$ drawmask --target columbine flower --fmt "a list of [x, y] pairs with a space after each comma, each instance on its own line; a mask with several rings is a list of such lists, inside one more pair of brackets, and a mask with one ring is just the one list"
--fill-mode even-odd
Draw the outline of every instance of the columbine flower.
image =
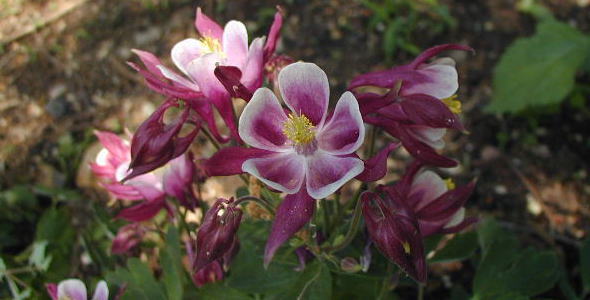
[[282, 97], [290, 111], [287, 115], [275, 95], [267, 88], [258, 89], [244, 109], [239, 121], [239, 133], [243, 140], [254, 148], [268, 151], [268, 154], [246, 160], [242, 165], [242, 170], [256, 177], [272, 188], [290, 194], [296, 193], [302, 188], [314, 199], [324, 198], [333, 193], [345, 183], [363, 171], [364, 167], [363, 161], [351, 156], [361, 145], [364, 139], [364, 127], [356, 99], [351, 92], [344, 93], [336, 105], [334, 112], [329, 118], [327, 112], [329, 96], [329, 86], [326, 74], [316, 64], [299, 62], [286, 66], [279, 75], [279, 86]]
[[382, 71], [373, 72], [357, 76], [351, 83], [350, 89], [362, 86], [375, 86], [392, 89], [387, 94], [383, 95], [368, 93], [358, 95], [364, 118], [367, 123], [382, 127], [386, 132], [399, 139], [407, 150], [415, 157], [431, 164], [443, 167], [450, 167], [455, 166], [457, 162], [436, 153], [435, 149], [441, 149], [444, 145], [443, 139], [447, 129], [464, 130], [463, 126], [456, 115], [461, 112], [461, 104], [456, 98], [455, 94], [458, 88], [458, 78], [453, 59], [447, 57], [438, 59], [428, 63], [426, 61], [441, 52], [447, 50], [473, 50], [468, 47], [459, 45], [447, 44], [428, 49], [409, 64]]
[[406, 205], [397, 197], [388, 197], [384, 199], [377, 194], [370, 192], [366, 192], [361, 196], [363, 214], [365, 219], [367, 230], [371, 239], [383, 255], [397, 264], [400, 268], [417, 281], [422, 282], [426, 282], [426, 264], [422, 237], [416, 219]]
[[471, 182], [466, 185], [457, 187], [451, 179], [443, 180], [440, 176], [433, 172], [428, 170], [422, 170], [419, 164], [413, 164], [406, 173], [403, 179], [394, 186], [386, 186], [381, 188], [392, 197], [398, 194], [417, 218], [422, 236], [426, 237], [434, 234], [447, 233], [453, 233], [461, 230], [477, 221], [477, 218], [465, 218], [465, 211], [464, 204], [471, 194], [475, 186], [475, 182]]
[[[87, 291], [86, 287], [84, 283], [78, 279], [68, 279], [62, 281], [57, 285], [53, 283], [46, 284], [47, 291], [50, 296], [52, 300], [87, 300]], [[107, 285], [105, 281], [99, 281], [96, 286], [95, 291], [93, 295], [92, 300], [108, 300], [109, 291]]]
[[184, 154], [170, 161], [163, 170], [144, 174], [128, 180], [123, 183], [121, 181], [130, 174], [128, 169], [131, 162], [131, 147], [127, 141], [110, 132], [97, 131], [96, 134], [104, 148], [98, 154], [95, 162], [90, 164], [92, 170], [103, 181], [102, 185], [117, 198], [125, 200], [146, 200], [139, 204], [122, 210], [117, 217], [136, 222], [144, 221], [151, 218], [167, 205], [165, 199], [166, 195], [179, 198], [180, 203], [190, 208], [194, 208], [196, 200], [192, 191], [192, 177], [194, 173], [194, 163]]
[[196, 13], [195, 26], [200, 35], [198, 39], [192, 38], [186, 39], [176, 44], [171, 51], [172, 60], [182, 75], [165, 66], [153, 54], [138, 50], [133, 50], [139, 57], [145, 66], [145, 70], [133, 63], [129, 64], [143, 75], [149, 87], [157, 92], [173, 98], [178, 98], [189, 101], [192, 107], [207, 123], [214, 136], [221, 142], [227, 142], [228, 138], [220, 137], [210, 104], [216, 108], [233, 135], [237, 138], [237, 132], [230, 94], [215, 76], [214, 71], [216, 66], [231, 66], [237, 68], [239, 75], [238, 81], [247, 89], [252, 91], [261, 86], [263, 81], [263, 68], [265, 60], [273, 54], [282, 23], [282, 16], [277, 13], [269, 34], [268, 43], [264, 43], [265, 38], [255, 38], [248, 48], [248, 36], [245, 25], [241, 22], [232, 20], [226, 24], [224, 28], [208, 17], [198, 8]]

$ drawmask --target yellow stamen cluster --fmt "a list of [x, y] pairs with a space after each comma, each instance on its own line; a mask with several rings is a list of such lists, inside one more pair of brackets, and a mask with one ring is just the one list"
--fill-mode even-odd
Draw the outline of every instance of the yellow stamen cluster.
[[283, 132], [294, 144], [299, 145], [309, 144], [314, 140], [315, 136], [314, 126], [311, 122], [306, 116], [302, 115], [289, 114], [288, 120], [284, 122], [283, 128]]
[[216, 52], [218, 53], [222, 53], [222, 48], [220, 43], [218, 39], [211, 37], [207, 36], [200, 39], [200, 41], [204, 44], [205, 48], [206, 49], [204, 54]]
[[402, 245], [405, 253], [407, 254], [411, 254], [411, 249], [410, 244], [406, 241], [407, 242], [403, 242]]
[[451, 190], [455, 189], [456, 185], [452, 179], [453, 178], [448, 178], [444, 180], [444, 182], [448, 190]]
[[462, 111], [462, 106], [461, 102], [456, 98], [458, 98], [457, 95], [453, 95], [453, 96], [443, 99], [442, 100], [445, 105], [450, 109], [452, 113], [457, 114], [461, 113]]

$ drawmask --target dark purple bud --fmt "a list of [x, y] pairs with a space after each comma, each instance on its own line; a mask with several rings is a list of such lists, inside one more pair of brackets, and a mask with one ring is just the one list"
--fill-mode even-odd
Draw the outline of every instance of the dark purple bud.
[[412, 278], [423, 283], [426, 281], [426, 266], [423, 242], [417, 222], [405, 207], [400, 207], [403, 209], [394, 209], [392, 205], [386, 204], [392, 202], [391, 200], [386, 202], [381, 197], [374, 193], [370, 192], [365, 192], [361, 197], [363, 213], [369, 235], [372, 240], [383, 255], [395, 263]]
[[129, 167], [132, 171], [124, 180], [146, 173], [162, 166], [168, 162], [184, 153], [188, 148], [200, 129], [200, 123], [195, 124], [195, 128], [190, 131], [187, 135], [181, 136], [181, 129], [189, 117], [191, 110], [188, 105], [179, 117], [169, 124], [164, 123], [164, 115], [169, 108], [179, 106], [178, 101], [170, 100], [165, 102], [146, 120], [142, 123], [133, 137], [131, 145], [131, 154], [132, 160]]
[[232, 261], [239, 251], [240, 247], [240, 243], [238, 238], [236, 237], [233, 242], [229, 249], [226, 251], [222, 258], [223, 265], [223, 269], [227, 272]]
[[202, 268], [214, 261], [223, 258], [226, 252], [230, 251], [234, 243], [237, 238], [236, 234], [239, 227], [242, 215], [242, 210], [235, 206], [233, 198], [228, 200], [219, 198], [215, 203], [207, 212], [204, 217], [203, 222], [197, 234], [197, 240], [196, 255], [193, 264], [194, 271], [198, 271]]
[[365, 167], [362, 173], [356, 176], [356, 179], [366, 182], [376, 181], [382, 178], [386, 175], [387, 171], [387, 159], [390, 153], [394, 150], [399, 147], [399, 143], [391, 143], [385, 147], [373, 157], [365, 161], [364, 162]]
[[124, 254], [129, 252], [133, 248], [139, 244], [143, 238], [147, 230], [139, 223], [131, 223], [120, 228], [116, 236], [113, 241], [111, 248], [111, 253], [116, 254]]
[[241, 82], [242, 73], [239, 68], [232, 66], [216, 66], [214, 73], [217, 78], [222, 84], [230, 95], [234, 98], [239, 98], [244, 99], [247, 103], [252, 97], [253, 93], [245, 86]]
[[457, 115], [453, 114], [447, 106], [441, 100], [425, 94], [414, 94], [412, 95], [404, 96], [403, 101], [399, 102], [407, 118], [407, 121], [409, 121], [416, 125], [422, 125], [434, 128], [450, 128], [460, 130], [465, 130]]
[[288, 194], [278, 208], [272, 225], [271, 232], [266, 244], [264, 256], [264, 266], [267, 268], [275, 253], [281, 245], [291, 237], [305, 225], [310, 220], [314, 213], [316, 204], [315, 200], [308, 195], [304, 185], [297, 194]]
[[223, 269], [220, 262], [217, 260], [208, 264], [192, 275], [193, 282], [197, 287], [201, 287], [208, 283], [212, 283], [217, 282], [223, 280], [224, 276]]

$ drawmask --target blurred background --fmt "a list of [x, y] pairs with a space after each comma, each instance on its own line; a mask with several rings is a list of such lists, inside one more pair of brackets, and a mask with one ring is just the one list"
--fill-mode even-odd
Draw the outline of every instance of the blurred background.
[[[471, 215], [495, 216], [501, 225], [517, 233], [525, 245], [551, 247], [559, 252], [573, 279], [579, 276], [577, 250], [590, 228], [590, 106], [590, 0], [455, 0], [289, 0], [281, 1], [93, 0], [0, 0], [0, 253], [4, 261], [26, 262], [34, 251], [54, 250], [53, 264], [71, 270], [82, 264], [76, 243], [84, 244], [86, 237], [80, 234], [93, 215], [107, 214], [97, 203], [105, 203], [109, 198], [97, 185], [87, 166], [97, 150], [93, 129], [122, 132], [124, 128], [135, 129], [164, 99], [144, 86], [142, 78], [126, 65], [126, 61], [138, 61], [131, 52], [133, 48], [151, 51], [170, 65], [169, 51], [176, 42], [188, 37], [196, 37], [193, 22], [197, 5], [222, 24], [231, 19], [244, 20], [251, 37], [266, 35], [278, 3], [286, 14], [278, 52], [320, 65], [331, 80], [332, 95], [340, 95], [354, 75], [406, 63], [423, 50], [436, 44], [459, 43], [474, 47], [476, 54], [453, 52], [447, 54], [456, 60], [460, 78], [458, 98], [462, 103], [462, 118], [470, 133], [449, 132], [445, 154], [460, 161], [460, 166], [445, 172], [463, 182], [478, 178], [477, 190], [467, 205]], [[465, 267], [458, 262], [434, 271], [469, 278], [471, 272], [455, 272]], [[210, 199], [223, 192], [222, 184], [212, 182]], [[41, 240], [53, 240], [62, 246], [35, 244]], [[67, 207], [67, 218], [63, 220], [58, 208]], [[37, 263], [43, 266], [43, 255]], [[9, 296], [0, 290], [0, 297]]]

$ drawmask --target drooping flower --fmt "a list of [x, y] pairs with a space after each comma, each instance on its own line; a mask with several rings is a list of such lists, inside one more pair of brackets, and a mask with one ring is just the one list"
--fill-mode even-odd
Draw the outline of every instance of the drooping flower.
[[221, 264], [218, 259], [208, 264], [193, 274], [192, 278], [194, 283], [197, 287], [201, 287], [209, 283], [213, 283], [224, 280], [224, 272]]
[[414, 214], [418, 221], [421, 233], [424, 237], [436, 234], [457, 232], [474, 223], [478, 219], [473, 217], [465, 218], [465, 210], [464, 205], [466, 201], [472, 193], [475, 186], [475, 181], [463, 186], [455, 186], [454, 182], [450, 179], [444, 180], [437, 174], [429, 170], [423, 170], [420, 165], [413, 164], [408, 170], [401, 181], [394, 185], [380, 188], [393, 198], [397, 194]]
[[345, 183], [363, 171], [364, 167], [362, 160], [351, 156], [361, 145], [364, 139], [364, 127], [356, 99], [350, 92], [344, 93], [338, 102], [332, 115], [328, 116], [329, 85], [326, 74], [316, 64], [299, 62], [286, 66], [279, 75], [279, 85], [282, 97], [291, 112], [286, 114], [277, 98], [269, 89], [263, 88], [257, 90], [251, 100], [246, 106], [239, 120], [239, 132], [243, 140], [251, 147], [271, 152], [245, 161], [242, 165], [242, 170], [254, 176], [272, 188], [291, 195], [303, 189], [314, 199], [324, 198], [333, 193]]
[[468, 51], [473, 49], [460, 45], [448, 44], [430, 48], [416, 58], [412, 63], [383, 71], [373, 72], [357, 76], [350, 84], [349, 90], [363, 86], [374, 86], [391, 89], [388, 93], [382, 95], [371, 93], [357, 94], [365, 122], [381, 127], [387, 132], [401, 141], [403, 145], [413, 156], [430, 164], [442, 167], [450, 167], [455, 166], [456, 162], [437, 153], [435, 149], [441, 149], [444, 145], [443, 139], [447, 129], [464, 129], [456, 114], [460, 113], [461, 104], [454, 95], [458, 88], [458, 77], [454, 61], [450, 58], [441, 58], [429, 63], [426, 61], [444, 50], [461, 50]]
[[[184, 99], [190, 102], [199, 109], [197, 111], [207, 123], [213, 134], [218, 133], [213, 113], [209, 106], [211, 104], [218, 110], [225, 123], [237, 139], [237, 132], [230, 94], [216, 77], [214, 73], [215, 66], [233, 66], [239, 71], [239, 78], [235, 79], [251, 92], [261, 86], [263, 81], [263, 68], [266, 57], [274, 52], [282, 21], [281, 15], [277, 13], [266, 44], [263, 37], [255, 38], [248, 47], [248, 36], [245, 25], [241, 22], [233, 20], [228, 22], [224, 28], [204, 14], [199, 7], [196, 13], [195, 26], [200, 36], [198, 39], [189, 38], [179, 42], [171, 49], [171, 57], [176, 67], [182, 75], [165, 66], [153, 55], [147, 52], [138, 50], [133, 50], [141, 59], [146, 69], [142, 69], [133, 63], [129, 64], [142, 74], [150, 88], [169, 97]], [[221, 142], [227, 142], [228, 140], [216, 134], [217, 139]]]
[[242, 215], [242, 210], [235, 205], [233, 199], [224, 199], [220, 198], [215, 203], [207, 212], [204, 217], [203, 222], [197, 234], [196, 249], [196, 253], [192, 262], [195, 273], [213, 262], [219, 260], [228, 260], [237, 252], [238, 243], [236, 234], [240, 224]]
[[[66, 299], [71, 300], [84, 300], [88, 299], [87, 290], [85, 284], [81, 280], [77, 279], [67, 279], [62, 281], [57, 285], [53, 283], [46, 284], [46, 288], [52, 300], [62, 300]], [[93, 295], [92, 300], [108, 300], [109, 291], [107, 286], [106, 281], [100, 280], [96, 286], [95, 291]]]
[[361, 197], [363, 213], [368, 233], [372, 241], [384, 256], [398, 265], [403, 271], [416, 280], [422, 283], [426, 281], [426, 262], [423, 241], [417, 221], [412, 213], [399, 197], [389, 197], [386, 194], [386, 199], [375, 193], [369, 192], [365, 192]]
[[160, 171], [147, 173], [122, 182], [125, 177], [129, 175], [128, 169], [131, 162], [131, 147], [128, 141], [110, 132], [96, 131], [96, 134], [104, 148], [98, 154], [95, 162], [90, 164], [91, 170], [101, 179], [101, 183], [114, 197], [125, 200], [144, 200], [139, 204], [122, 210], [117, 217], [136, 222], [144, 221], [151, 218], [167, 205], [165, 198], [167, 194], [172, 197], [179, 197], [180, 203], [190, 208], [194, 208], [196, 199], [192, 193], [192, 180], [194, 165], [190, 159], [184, 154], [172, 160]]

